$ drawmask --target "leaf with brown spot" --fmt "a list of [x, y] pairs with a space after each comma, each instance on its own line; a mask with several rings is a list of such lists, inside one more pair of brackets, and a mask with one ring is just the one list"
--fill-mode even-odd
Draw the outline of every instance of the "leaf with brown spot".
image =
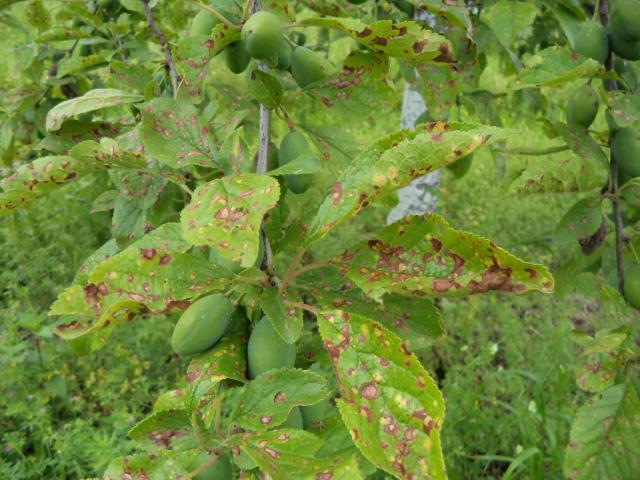
[[278, 203], [280, 191], [278, 181], [268, 176], [248, 173], [228, 176], [208, 182], [195, 190], [190, 203], [181, 213], [181, 224], [184, 238], [193, 245], [212, 247], [222, 257], [229, 260], [238, 261], [245, 267], [253, 265], [257, 258], [259, 247], [259, 231], [264, 215]]
[[421, 478], [446, 479], [446, 474], [440, 443], [440, 430], [444, 417], [444, 400], [436, 385], [417, 358], [405, 348], [399, 338], [380, 324], [361, 316], [337, 310], [321, 312], [317, 317], [321, 336], [329, 353], [339, 383], [341, 396], [337, 402], [343, 421], [352, 433], [353, 441], [367, 459], [380, 468], [400, 479]]
[[615, 385], [593, 396], [578, 410], [571, 429], [569, 444], [566, 450], [564, 461], [564, 470], [567, 477], [573, 480], [618, 479], [635, 479], [640, 469], [640, 403], [636, 389], [628, 379], [625, 383]]
[[340, 184], [339, 197], [333, 188], [322, 203], [311, 223], [305, 240], [308, 245], [317, 241], [338, 225], [354, 216], [372, 201], [386, 193], [407, 185], [414, 179], [466, 156], [487, 143], [503, 140], [518, 131], [499, 128], [458, 123], [435, 122], [418, 126], [415, 131], [401, 130], [386, 136], [374, 142], [355, 158], [336, 181], [336, 185]]
[[[260, 375], [243, 388], [243, 393], [238, 399], [238, 404], [232, 421], [241, 427], [252, 430], [264, 430], [276, 427], [285, 421], [293, 408], [305, 405], [312, 405], [328, 397], [329, 393], [327, 382], [322, 376], [308, 370], [292, 369], [283, 368], [266, 372]], [[262, 417], [269, 417], [269, 421], [265, 423]]]
[[[389, 20], [382, 20], [367, 24], [358, 19], [350, 18], [326, 17], [322, 18], [309, 18], [302, 21], [302, 25], [323, 27], [337, 30], [350, 36], [359, 43], [375, 52], [379, 52], [391, 57], [402, 58], [416, 63], [437, 62], [453, 62], [453, 53], [451, 45], [446, 38], [430, 30], [424, 29], [417, 23], [413, 21], [407, 21], [395, 23]], [[420, 43], [421, 47], [418, 52], [414, 47], [415, 43]]]
[[139, 422], [129, 430], [128, 435], [131, 439], [135, 440], [143, 446], [153, 450], [158, 449], [182, 449], [191, 447], [195, 441], [192, 433], [192, 429], [189, 411], [181, 409], [176, 410], [172, 409], [154, 412]]
[[136, 103], [144, 100], [144, 96], [123, 91], [116, 89], [94, 89], [81, 96], [64, 101], [56, 105], [48, 112], [46, 120], [46, 130], [49, 132], [58, 130], [64, 121], [74, 116], [112, 106]]
[[173, 168], [179, 168], [191, 165], [198, 165], [216, 167], [218, 151], [211, 127], [199, 116], [198, 111], [193, 105], [168, 98], [161, 97], [141, 105], [142, 120], [141, 125], [141, 135], [146, 154]]
[[190, 470], [183, 465], [188, 465], [193, 458], [192, 452], [176, 452], [164, 450], [160, 451], [156, 450], [153, 454], [149, 453], [140, 453], [112, 460], [101, 478], [106, 479], [149, 480], [175, 480], [181, 478], [185, 478]]
[[278, 287], [270, 287], [263, 290], [259, 297], [260, 306], [276, 331], [284, 341], [291, 344], [296, 342], [299, 338], [302, 332], [303, 326], [303, 319], [302, 310], [288, 306], [284, 302], [288, 300], [300, 303], [300, 299], [294, 296], [289, 292], [281, 294]]
[[149, 233], [120, 252], [110, 257], [92, 270], [88, 285], [73, 285], [62, 292], [50, 308], [50, 315], [71, 316], [75, 318], [74, 328], [59, 326], [55, 332], [65, 339], [81, 337], [116, 322], [129, 321], [133, 315], [143, 312], [162, 313], [178, 308], [185, 309], [191, 300], [210, 292], [222, 290], [228, 283], [230, 273], [222, 270], [198, 257], [185, 253], [191, 246], [182, 239], [180, 226], [176, 224], [166, 224]]
[[583, 127], [575, 125], [568, 125], [558, 122], [553, 122], [553, 126], [556, 131], [570, 147], [572, 152], [565, 152], [553, 155], [562, 158], [544, 158], [534, 163], [512, 182], [509, 188], [509, 193], [522, 194], [549, 193], [600, 191], [609, 179], [609, 164], [608, 159], [598, 144]]
[[230, 436], [224, 444], [233, 451], [241, 451], [249, 456], [264, 474], [275, 480], [321, 480], [325, 479], [338, 480], [363, 480], [356, 458], [348, 452], [341, 452], [329, 458], [319, 458], [317, 454], [322, 445], [322, 441], [310, 432], [296, 429], [284, 429], [261, 432], [247, 432]]
[[494, 290], [522, 293], [533, 290], [548, 292], [553, 291], [553, 278], [545, 267], [520, 260], [486, 239], [473, 234], [457, 230], [449, 226], [443, 218], [435, 214], [428, 214], [424, 216], [409, 216], [387, 227], [378, 233], [374, 239], [359, 244], [331, 261], [343, 274], [352, 280], [371, 298], [379, 300], [387, 293], [421, 297], [460, 296]]

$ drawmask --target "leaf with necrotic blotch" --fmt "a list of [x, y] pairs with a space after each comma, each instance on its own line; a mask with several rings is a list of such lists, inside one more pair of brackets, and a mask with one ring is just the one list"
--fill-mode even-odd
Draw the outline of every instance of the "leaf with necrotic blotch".
[[640, 402], [637, 391], [629, 381], [624, 384], [615, 385], [591, 397], [578, 411], [571, 430], [569, 443], [565, 453], [564, 470], [568, 479], [577, 480], [622, 479], [634, 479], [640, 471]]
[[144, 312], [161, 313], [176, 309], [186, 308], [191, 300], [210, 292], [223, 289], [229, 281], [229, 272], [223, 271], [195, 256], [185, 253], [191, 246], [182, 239], [180, 226], [176, 224], [165, 224], [146, 235], [122, 251], [110, 257], [93, 269], [86, 285], [73, 285], [62, 292], [51, 307], [50, 314], [73, 318], [56, 328], [56, 333], [66, 339], [78, 338], [115, 323], [126, 321], [136, 314]]
[[545, 267], [520, 260], [486, 239], [471, 233], [460, 231], [450, 227], [443, 218], [435, 214], [428, 214], [424, 216], [409, 216], [385, 228], [372, 239], [358, 244], [341, 255], [331, 260], [343, 274], [354, 281], [368, 296], [380, 300], [385, 293], [394, 293], [407, 296], [431, 297], [438, 296], [459, 296], [495, 290], [522, 293], [532, 290], [550, 292], [553, 287], [553, 278]]
[[199, 117], [197, 109], [193, 106], [183, 101], [179, 102], [169, 98], [157, 98], [141, 106], [142, 119], [141, 128], [142, 141], [146, 152], [168, 166], [178, 168], [193, 165], [215, 166], [218, 148], [207, 124]]
[[470, 154], [485, 143], [503, 140], [517, 131], [500, 128], [457, 123], [435, 122], [418, 126], [415, 131], [401, 130], [377, 140], [356, 157], [345, 170], [319, 208], [309, 227], [305, 241], [308, 245], [320, 239], [336, 226], [354, 216], [374, 199], [385, 193], [407, 185], [414, 179], [451, 163]]
[[239, 398], [236, 410], [232, 421], [243, 428], [251, 430], [265, 430], [279, 425], [285, 421], [292, 409], [297, 406], [310, 405], [317, 403], [329, 395], [326, 381], [322, 376], [308, 370], [282, 368], [263, 373], [245, 386], [242, 394]]
[[145, 166], [139, 154], [123, 151], [115, 140], [103, 138], [100, 143], [90, 140], [82, 142], [73, 147], [66, 156], [47, 156], [21, 166], [13, 173], [0, 181], [1, 190], [0, 197], [0, 215], [4, 215], [18, 208], [92, 172], [112, 168], [137, 168]]
[[144, 96], [116, 89], [94, 89], [81, 96], [62, 102], [55, 106], [48, 112], [46, 120], [46, 130], [49, 132], [58, 130], [64, 121], [74, 116], [93, 111], [109, 107], [134, 103], [144, 100]]
[[318, 457], [317, 453], [322, 445], [321, 439], [309, 432], [297, 429], [280, 429], [264, 432], [246, 432], [230, 436], [225, 443], [237, 455], [241, 451], [249, 456], [258, 466], [262, 472], [268, 474], [273, 480], [285, 480], [289, 479], [304, 480], [320, 480], [324, 479], [339, 480], [362, 480], [363, 476], [360, 471], [355, 457], [351, 455], [335, 455], [330, 459]]
[[239, 174], [214, 180], [198, 187], [194, 192], [191, 202], [181, 213], [181, 221], [184, 238], [194, 246], [209, 246], [217, 250], [218, 254], [226, 259], [240, 262], [243, 267], [248, 267], [254, 264], [258, 255], [260, 225], [265, 214], [278, 203], [280, 189], [277, 180], [266, 175], [248, 174]]
[[430, 62], [453, 62], [453, 51], [450, 43], [446, 38], [430, 30], [424, 29], [417, 23], [413, 21], [407, 21], [395, 23], [389, 20], [381, 20], [368, 24], [358, 19], [350, 18], [325, 17], [321, 18], [310, 18], [302, 21], [303, 25], [323, 27], [337, 30], [350, 36], [358, 42], [373, 51], [382, 53], [388, 56], [406, 59], [417, 63]]
[[421, 478], [445, 479], [446, 475], [439, 437], [444, 415], [444, 400], [436, 385], [415, 355], [408, 351], [399, 338], [380, 324], [363, 317], [337, 310], [320, 313], [317, 318], [321, 336], [335, 370], [341, 395], [337, 402], [343, 420], [350, 432], [355, 444], [370, 462], [400, 479]]

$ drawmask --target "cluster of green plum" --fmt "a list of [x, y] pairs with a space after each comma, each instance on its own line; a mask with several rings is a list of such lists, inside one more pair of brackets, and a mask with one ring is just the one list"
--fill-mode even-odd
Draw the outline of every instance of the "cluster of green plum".
[[[224, 50], [224, 56], [226, 64], [230, 71], [235, 74], [244, 73], [252, 58], [263, 62], [270, 67], [283, 71], [291, 71], [294, 80], [302, 88], [325, 79], [333, 73], [334, 69], [333, 65], [317, 52], [303, 46], [305, 39], [305, 35], [297, 31], [297, 40], [300, 45], [293, 42], [285, 35], [282, 22], [276, 15], [268, 11], [260, 11], [255, 13], [242, 25], [241, 38], [228, 45]], [[204, 9], [194, 17], [190, 32], [192, 36], [211, 35], [212, 29], [222, 21]]]
[[[614, 55], [614, 70], [622, 80], [616, 83], [619, 89], [633, 92], [637, 90], [638, 82], [635, 72], [629, 62], [640, 60], [640, 0], [615, 0], [611, 5], [608, 27], [605, 29], [601, 24], [591, 21], [586, 22], [576, 38], [575, 47], [576, 52], [604, 63], [612, 51]], [[640, 129], [636, 127], [619, 128], [612, 117], [606, 112], [610, 131], [612, 152], [618, 163], [618, 183], [622, 185], [631, 178], [640, 177]], [[571, 95], [568, 101], [566, 113], [567, 123], [589, 128], [596, 116], [599, 108], [599, 96], [590, 84], [583, 86]], [[624, 294], [629, 304], [640, 310], [640, 265], [634, 264], [626, 267], [625, 276]]]
[[[233, 320], [234, 304], [222, 294], [213, 294], [198, 299], [185, 310], [176, 324], [171, 339], [171, 345], [175, 352], [182, 356], [189, 356], [204, 352], [213, 347], [224, 335]], [[249, 379], [254, 379], [259, 375], [274, 369], [294, 367], [296, 358], [296, 345], [287, 343], [279, 336], [268, 319], [264, 317], [253, 326], [247, 346], [247, 374]], [[314, 405], [294, 408], [285, 422], [278, 428], [308, 428], [325, 418], [332, 406], [329, 400], [324, 400]], [[228, 458], [224, 455], [212, 466], [204, 470], [197, 478], [203, 480], [211, 478], [222, 479], [231, 478], [231, 466]], [[194, 470], [211, 458], [204, 452], [196, 458], [193, 468]]]

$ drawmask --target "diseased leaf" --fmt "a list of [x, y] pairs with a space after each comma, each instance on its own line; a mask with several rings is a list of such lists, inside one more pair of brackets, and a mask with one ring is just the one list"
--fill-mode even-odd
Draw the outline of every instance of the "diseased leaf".
[[138, 441], [141, 445], [153, 451], [157, 449], [186, 450], [197, 446], [196, 441], [192, 434], [192, 428], [189, 411], [181, 409], [172, 409], [154, 412], [142, 420], [129, 430], [128, 435], [131, 439]]
[[574, 480], [619, 479], [633, 479], [640, 470], [640, 402], [637, 392], [629, 381], [623, 384], [615, 385], [592, 397], [579, 409], [571, 429], [569, 444], [565, 454], [564, 468], [567, 478]]
[[308, 370], [282, 368], [266, 372], [260, 375], [243, 388], [243, 394], [239, 397], [233, 420], [238, 426], [251, 430], [266, 430], [277, 426], [284, 422], [293, 408], [298, 406], [315, 404], [328, 396], [327, 381], [321, 376]]
[[142, 141], [146, 152], [170, 167], [177, 168], [193, 165], [215, 166], [217, 154], [217, 146], [208, 126], [198, 115], [197, 109], [190, 104], [163, 97], [155, 99], [141, 106], [142, 117], [141, 130]]
[[0, 194], [0, 215], [6, 214], [18, 207], [39, 198], [64, 185], [94, 171], [106, 169], [112, 167], [123, 167], [127, 168], [144, 166], [144, 162], [140, 160], [139, 155], [121, 151], [115, 141], [104, 137], [99, 144], [93, 141], [87, 141], [80, 143], [70, 150], [68, 156], [50, 156], [41, 158], [21, 166], [12, 174], [0, 181], [0, 185], [3, 190]]
[[559, 228], [566, 230], [577, 240], [583, 239], [595, 233], [600, 227], [602, 220], [602, 198], [599, 196], [590, 196], [582, 199], [575, 203], [564, 216], [559, 225]]
[[105, 243], [85, 260], [79, 268], [73, 280], [72, 284], [83, 284], [87, 282], [91, 274], [96, 267], [114, 255], [118, 253], [119, 249], [118, 245], [115, 239], [111, 239]]
[[230, 379], [246, 383], [246, 346], [248, 339], [248, 323], [246, 318], [242, 313], [234, 312], [231, 324], [224, 336], [209, 350], [196, 356], [190, 361], [187, 371], [187, 376], [193, 397], [197, 399], [205, 395], [213, 394], [213, 388], [223, 380]]
[[179, 40], [173, 51], [176, 64], [180, 77], [180, 81], [177, 94], [180, 101], [196, 104], [200, 103], [204, 97], [204, 90], [203, 85], [210, 59], [210, 48], [214, 42], [209, 38], [204, 39], [199, 37], [187, 37]]
[[418, 126], [415, 131], [401, 130], [377, 140], [356, 157], [344, 171], [320, 206], [310, 225], [305, 241], [308, 245], [320, 239], [336, 226], [354, 216], [374, 199], [384, 193], [407, 185], [414, 179], [466, 156], [474, 151], [485, 143], [502, 140], [515, 132], [501, 128], [442, 122], [436, 122]]
[[498, 247], [488, 240], [473, 234], [456, 230], [450, 227], [443, 218], [434, 213], [423, 216], [409, 216], [382, 230], [372, 239], [358, 244], [341, 255], [330, 261], [340, 269], [342, 274], [353, 280], [371, 298], [380, 300], [385, 293], [395, 293], [408, 296], [459, 296], [495, 290], [522, 293], [532, 290], [550, 292], [553, 288], [553, 278], [545, 267], [522, 261]]
[[329, 28], [340, 31], [350, 36], [359, 43], [373, 51], [383, 53], [388, 56], [406, 59], [417, 63], [430, 62], [453, 62], [453, 54], [451, 45], [446, 38], [432, 31], [424, 29], [417, 23], [413, 21], [407, 21], [395, 23], [389, 20], [382, 20], [367, 24], [355, 18], [324, 17], [322, 18], [309, 18], [302, 21], [302, 25]]
[[163, 451], [161, 455], [146, 453], [142, 453], [116, 459], [111, 462], [104, 473], [103, 478], [138, 480], [175, 480], [178, 478], [182, 478], [189, 473], [189, 469], [185, 466], [187, 464], [180, 454], [168, 451]]
[[[355, 49], [345, 59], [339, 72], [325, 83], [308, 91], [309, 95], [314, 98], [318, 98], [324, 107], [340, 111], [340, 115], [349, 118], [359, 119], [371, 113], [371, 105], [375, 104], [380, 108], [394, 108], [396, 99], [394, 90], [387, 78], [389, 70], [389, 58], [378, 52], [365, 52]], [[314, 128], [323, 128], [318, 125]]]
[[62, 41], [79, 39], [90, 38], [92, 37], [92, 33], [83, 32], [81, 29], [70, 29], [62, 27], [54, 27], [43, 32], [36, 36], [36, 42], [43, 42]]
[[341, 416], [350, 431], [353, 441], [367, 459], [380, 468], [401, 479], [420, 478], [445, 479], [446, 475], [439, 434], [444, 418], [444, 400], [436, 385], [415, 355], [408, 351], [397, 336], [379, 324], [363, 317], [337, 310], [321, 312], [317, 318], [321, 336], [335, 370], [340, 389], [341, 397], [337, 401]]
[[285, 342], [290, 343], [295, 343], [299, 338], [302, 332], [303, 326], [303, 319], [302, 310], [285, 305], [285, 300], [289, 300], [289, 293], [281, 294], [277, 287], [270, 287], [263, 290], [259, 298], [260, 306], [276, 331]]
[[425, 10], [439, 17], [443, 17], [452, 24], [470, 30], [472, 29], [471, 21], [469, 17], [469, 10], [463, 0], [450, 0], [444, 2], [440, 0], [418, 0], [414, 2], [419, 10]]
[[213, 42], [210, 47], [210, 53], [211, 57], [216, 55], [228, 45], [236, 40], [240, 39], [240, 31], [229, 26], [223, 23], [219, 23], [213, 28], [212, 37]]
[[[76, 56], [64, 59], [60, 61], [57, 72], [57, 77], [61, 78], [68, 75], [72, 75], [77, 73], [95, 69], [96, 68], [107, 66], [108, 59], [99, 54], [93, 54], [83, 57]], [[126, 103], [134, 103], [132, 102], [123, 102]]]
[[514, 88], [546, 87], [559, 86], [567, 82], [582, 78], [590, 78], [600, 76], [605, 72], [604, 67], [595, 60], [574, 52], [567, 47], [553, 46], [545, 49], [530, 58], [514, 84]]
[[640, 94], [632, 94], [614, 91], [608, 93], [609, 112], [615, 123], [620, 128], [627, 128], [625, 127], [637, 128], [640, 123]]
[[371, 300], [358, 293], [358, 290], [353, 289], [346, 291], [322, 289], [317, 288], [315, 284], [309, 284], [309, 289], [322, 309], [337, 309], [375, 319], [397, 335], [410, 347], [422, 346], [425, 337], [437, 337], [445, 333], [441, 317], [439, 312], [429, 299], [413, 297], [409, 298], [397, 295], [384, 295], [380, 303]]
[[184, 238], [193, 245], [200, 246], [205, 245], [215, 249], [222, 258], [240, 262], [243, 267], [252, 266], [257, 259], [259, 247], [259, 228], [265, 213], [275, 206], [279, 198], [279, 186], [276, 180], [266, 175], [250, 174], [238, 174], [217, 179], [200, 186], [195, 190], [191, 202], [181, 213], [181, 221]]
[[279, 79], [276, 77], [258, 69], [255, 69], [251, 72], [249, 85], [250, 91], [255, 99], [261, 104], [270, 109], [276, 108], [282, 101], [284, 94], [284, 89]]
[[48, 112], [46, 120], [46, 129], [48, 132], [59, 130], [64, 121], [76, 115], [118, 105], [136, 103], [145, 99], [142, 95], [131, 93], [116, 89], [95, 89], [88, 92], [82, 96], [61, 102]]
[[614, 330], [597, 331], [595, 337], [579, 331], [572, 332], [572, 340], [581, 346], [583, 350], [580, 357], [581, 361], [576, 370], [576, 379], [578, 384], [583, 390], [594, 393], [600, 392], [613, 385], [616, 378], [616, 373], [623, 370], [626, 363], [634, 357], [638, 357], [634, 347], [629, 328], [625, 326]]
[[515, 40], [532, 24], [539, 12], [535, 3], [530, 2], [507, 0], [501, 0], [482, 10], [482, 19], [491, 29], [500, 43], [506, 48], [511, 48]]
[[267, 474], [275, 480], [299, 479], [304, 480], [320, 480], [324, 479], [339, 480], [363, 480], [357, 462], [353, 456], [340, 457], [336, 456], [330, 459], [317, 458], [315, 454], [321, 446], [321, 441], [314, 435], [303, 430], [293, 429], [284, 429], [264, 432], [247, 432], [230, 436], [224, 444], [231, 449], [235, 456], [239, 455], [240, 451], [247, 454], [258, 466], [262, 472]]
[[120, 127], [104, 122], [82, 122], [75, 120], [69, 120], [64, 123], [60, 129], [50, 133], [37, 144], [36, 148], [50, 151], [59, 154], [66, 154], [81, 141], [88, 140], [100, 141], [104, 137], [116, 138], [120, 132]]
[[66, 339], [77, 338], [91, 333], [114, 323], [129, 320], [132, 315], [147, 311], [161, 313], [177, 308], [186, 308], [191, 300], [209, 292], [223, 289], [228, 282], [229, 273], [219, 269], [198, 257], [183, 253], [191, 246], [182, 240], [179, 224], [165, 224], [146, 235], [93, 269], [86, 286], [73, 285], [61, 293], [50, 309], [50, 315], [72, 316], [73, 320], [56, 327], [56, 333]]
[[609, 177], [608, 159], [600, 147], [584, 128], [579, 126], [554, 123], [553, 125], [557, 132], [570, 147], [574, 155], [569, 155], [561, 160], [545, 161], [538, 162], [530, 168], [524, 171], [509, 187], [509, 193], [513, 193], [580, 192], [599, 190], [605, 185]]

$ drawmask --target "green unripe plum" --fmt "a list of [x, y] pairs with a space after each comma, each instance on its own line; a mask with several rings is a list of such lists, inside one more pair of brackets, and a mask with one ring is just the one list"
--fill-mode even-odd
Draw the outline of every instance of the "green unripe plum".
[[332, 403], [327, 399], [325, 399], [313, 405], [300, 407], [302, 415], [304, 427], [306, 429], [317, 427], [319, 423], [324, 420], [332, 409]]
[[292, 48], [289, 42], [283, 36], [277, 51], [278, 60], [277, 61], [277, 68], [281, 70], [288, 70], [291, 64], [291, 60]]
[[293, 77], [297, 84], [303, 88], [310, 84], [320, 81], [328, 77], [333, 71], [333, 65], [325, 59], [322, 55], [305, 47], [296, 47], [293, 51], [291, 57], [291, 69]]
[[171, 343], [174, 351], [180, 355], [191, 355], [205, 351], [215, 344], [222, 336], [228, 327], [233, 309], [232, 302], [221, 294], [214, 294], [199, 299], [187, 308], [178, 321], [172, 334]]
[[636, 309], [640, 309], [640, 265], [634, 265], [625, 270], [624, 291], [624, 295], [629, 304]]
[[304, 425], [303, 420], [303, 416], [299, 407], [296, 407], [291, 410], [287, 419], [284, 423], [277, 427], [278, 428], [302, 429]]
[[[280, 145], [279, 158], [279, 165], [283, 166], [292, 161], [301, 155], [309, 152], [310, 148], [304, 136], [294, 130], [286, 135]], [[285, 180], [290, 191], [294, 193], [299, 194], [306, 192], [313, 182], [314, 174], [303, 174], [301, 175], [285, 175]]]
[[267, 59], [271, 58], [275, 55], [282, 40], [284, 33], [282, 25], [278, 17], [272, 13], [265, 11], [259, 11], [251, 16], [245, 23], [242, 28], [241, 37], [245, 44], [245, 48], [251, 57], [259, 59]]
[[268, 318], [264, 317], [257, 322], [249, 338], [247, 349], [248, 373], [250, 379], [254, 379], [259, 375], [270, 370], [285, 367], [292, 368], [295, 363], [296, 349], [295, 344], [288, 344], [280, 337], [271, 324]]
[[611, 144], [613, 152], [620, 168], [634, 177], [640, 176], [640, 130], [627, 127], [619, 129], [614, 135]]
[[609, 53], [609, 45], [605, 29], [598, 23], [591, 21], [586, 21], [578, 33], [575, 43], [575, 52], [584, 55], [597, 61], [603, 65]]
[[610, 22], [612, 29], [619, 38], [631, 41], [640, 41], [640, 0], [616, 0], [611, 4], [610, 17]]
[[616, 55], [624, 59], [632, 61], [639, 60], [640, 58], [640, 40], [636, 41], [632, 41], [621, 38], [613, 29], [609, 29], [609, 35], [611, 48]]
[[[196, 480], [231, 480], [233, 477], [231, 463], [227, 454], [221, 454], [215, 463], [206, 468], [193, 478]], [[201, 452], [192, 463], [189, 470], [194, 471], [211, 460], [211, 456], [205, 452]]]
[[110, 7], [113, 2], [113, 0], [98, 0], [98, 2], [97, 2], [99, 6], [105, 8]]
[[568, 101], [566, 115], [568, 124], [576, 125], [580, 125], [587, 129], [591, 125], [597, 114], [599, 106], [599, 97], [593, 88], [589, 85], [584, 85], [574, 92], [570, 97]]
[[210, 36], [214, 27], [219, 23], [222, 23], [219, 19], [210, 13], [204, 10], [200, 10], [194, 17], [191, 25], [190, 34], [191, 37], [204, 35], [206, 36]]
[[250, 57], [241, 41], [235, 41], [227, 46], [224, 51], [226, 65], [232, 73], [237, 74], [241, 73], [246, 70], [247, 67], [250, 62]]
[[457, 179], [461, 178], [468, 173], [471, 167], [473, 158], [473, 154], [470, 154], [450, 164], [446, 167], [453, 175]]

